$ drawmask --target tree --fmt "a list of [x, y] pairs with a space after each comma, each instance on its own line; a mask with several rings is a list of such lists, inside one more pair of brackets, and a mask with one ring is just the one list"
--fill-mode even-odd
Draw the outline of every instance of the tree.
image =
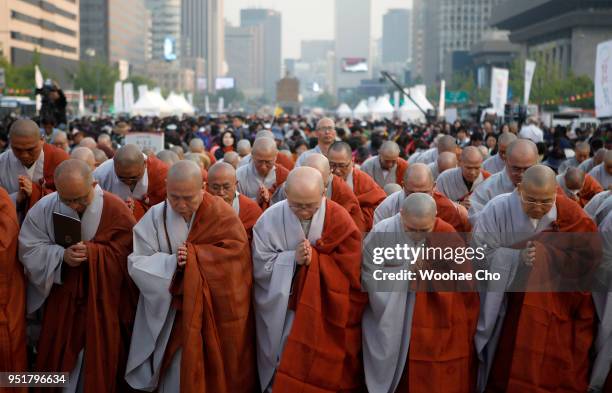
[[79, 65], [77, 72], [74, 78], [74, 84], [76, 89], [83, 89], [85, 94], [97, 95], [111, 97], [114, 92], [114, 85], [119, 79], [119, 70], [101, 62], [85, 62], [81, 61]]
[[5, 69], [5, 74], [6, 86], [13, 89], [31, 89], [33, 92], [35, 88], [35, 66], [38, 65], [44, 77], [51, 79], [56, 79], [53, 75], [49, 73], [41, 66], [40, 55], [38, 52], [34, 52], [31, 63], [23, 66], [15, 66], [9, 63], [7, 59], [0, 56], [0, 67]]
[[132, 83], [136, 89], [139, 85], [145, 85], [150, 89], [154, 88], [158, 85], [157, 84], [156, 82], [144, 76], [140, 75], [132, 75], [123, 82], [128, 83]]
[[332, 109], [335, 107], [336, 103], [335, 97], [331, 94], [325, 91], [319, 95], [316, 99], [315, 102], [315, 106], [321, 107], [323, 108]]

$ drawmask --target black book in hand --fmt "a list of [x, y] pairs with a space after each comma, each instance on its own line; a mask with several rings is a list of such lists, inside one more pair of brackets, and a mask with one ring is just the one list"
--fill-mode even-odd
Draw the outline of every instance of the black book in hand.
[[57, 212], [53, 212], [53, 221], [55, 237], [55, 243], [65, 248], [67, 248], [81, 241], [81, 224], [80, 220], [74, 218]]

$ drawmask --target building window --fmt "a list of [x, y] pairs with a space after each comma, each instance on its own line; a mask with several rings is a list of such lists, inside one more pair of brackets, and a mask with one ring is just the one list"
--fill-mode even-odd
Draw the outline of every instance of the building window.
[[15, 11], [11, 11], [11, 19], [17, 20], [38, 26], [42, 27], [43, 29], [51, 31], [56, 31], [68, 35], [75, 37], [76, 33], [75, 31], [45, 20], [34, 18], [28, 15], [23, 14]]
[[28, 35], [18, 32], [11, 31], [11, 38], [17, 40], [24, 42], [27, 42], [32, 44], [41, 46], [45, 48], [52, 49], [56, 49], [64, 52], [73, 53], [77, 53], [76, 48], [61, 44], [55, 41], [44, 38], [39, 38]]
[[47, 1], [43, 0], [21, 0], [21, 1], [38, 7], [48, 12], [57, 14], [72, 20], [77, 20], [77, 15], [73, 13], [64, 10]]

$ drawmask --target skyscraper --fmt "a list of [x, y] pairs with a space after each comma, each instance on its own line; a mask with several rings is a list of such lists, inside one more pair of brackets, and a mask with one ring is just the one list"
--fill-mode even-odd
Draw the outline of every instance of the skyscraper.
[[267, 97], [274, 100], [276, 92], [276, 84], [281, 77], [282, 55], [282, 27], [281, 14], [277, 11], [266, 9], [243, 9], [241, 12], [241, 27], [262, 26], [263, 30], [264, 44], [264, 90]]
[[228, 72], [227, 76], [235, 78], [237, 88], [241, 90], [247, 97], [258, 97], [264, 94], [264, 47], [263, 26], [240, 27], [226, 26], [225, 31], [225, 49]]
[[81, 51], [80, 56], [82, 60], [90, 60], [93, 55], [96, 60], [103, 61], [111, 65], [117, 64], [120, 60], [127, 61], [130, 66], [130, 71], [139, 74], [144, 73], [145, 69], [147, 29], [148, 28], [147, 13], [144, 0], [80, 0], [80, 45]]
[[150, 12], [151, 20], [151, 59], [154, 61], [171, 60], [171, 56], [179, 60], [182, 54], [181, 41], [181, 0], [146, 0], [146, 5]]
[[335, 82], [335, 86], [337, 90], [357, 87], [361, 80], [371, 78], [370, 44], [371, 8], [371, 0], [335, 0], [335, 7]]
[[383, 28], [382, 59], [383, 64], [398, 63], [405, 63], [411, 56], [411, 17], [410, 10], [406, 9], [390, 9], [383, 17]]

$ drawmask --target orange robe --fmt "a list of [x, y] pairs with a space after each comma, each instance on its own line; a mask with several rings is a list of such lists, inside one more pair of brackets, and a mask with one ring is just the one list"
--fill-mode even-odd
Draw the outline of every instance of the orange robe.
[[277, 163], [281, 165], [290, 171], [294, 168], [295, 164], [295, 162], [290, 158], [284, 154], [280, 153], [277, 156]]
[[[56, 167], [62, 162], [69, 159], [69, 155], [63, 150], [49, 144], [44, 144], [43, 147], [44, 156], [43, 171], [43, 177], [39, 183], [32, 183], [32, 193], [29, 202], [28, 209], [41, 199], [42, 197], [55, 191], [54, 174]], [[27, 210], [23, 212], [25, 214]]]
[[457, 232], [465, 233], [470, 232], [471, 226], [466, 215], [462, 214], [461, 213], [456, 205], [449, 199], [438, 191], [434, 191], [432, 195], [437, 205], [437, 216], [455, 228]]
[[579, 201], [578, 201], [581, 207], [584, 207], [593, 197], [599, 193], [604, 191], [603, 187], [599, 184], [597, 180], [590, 175], [585, 173], [585, 180], [584, 184], [582, 188], [578, 194]]
[[253, 235], [253, 227], [263, 212], [256, 202], [245, 196], [241, 194], [239, 196], [239, 203], [240, 207], [239, 212], [239, 217], [248, 235], [249, 243], [251, 242]]
[[369, 231], [373, 227], [374, 211], [382, 201], [386, 198], [386, 194], [384, 191], [370, 176], [356, 168], [353, 168], [353, 192], [358, 200], [365, 223], [365, 231]]
[[[474, 292], [417, 292], [412, 321], [412, 326], [408, 356], [405, 368], [395, 393], [458, 392], [470, 393], [474, 391], [476, 382], [477, 362], [474, 341], [479, 312], [479, 295]], [[452, 233], [456, 232], [452, 226], [437, 217], [433, 233]], [[469, 263], [461, 265], [462, 268], [469, 268]], [[470, 374], [465, 374], [465, 370], [470, 370]]]
[[[271, 198], [276, 190], [279, 189], [286, 180], [290, 171], [283, 166], [279, 164], [275, 164], [276, 180], [275, 184], [270, 188], [268, 190]], [[262, 211], [267, 209], [270, 205], [269, 201], [268, 203], [262, 201], [259, 205]]]
[[167, 365], [178, 349], [182, 348], [180, 379], [181, 393], [222, 392], [254, 392], [258, 384], [257, 379], [253, 314], [251, 298], [252, 282], [252, 267], [249, 244], [245, 230], [229, 205], [220, 198], [205, 193], [203, 201], [196, 213], [194, 224], [187, 239], [188, 259], [184, 270], [177, 270], [170, 289], [174, 296], [173, 307], [178, 308], [171, 336], [163, 361]]
[[[54, 285], [46, 301], [36, 362], [36, 370], [43, 372], [70, 372], [75, 367], [80, 349], [85, 348], [83, 361], [85, 393], [102, 393], [125, 392], [125, 369], [138, 297], [138, 292], [127, 272], [127, 257], [132, 251], [132, 229], [135, 224], [134, 218], [124, 202], [111, 193], [105, 192], [100, 224], [96, 234], [91, 241], [86, 241], [88, 261], [75, 268], [67, 265], [62, 266], [63, 285]], [[61, 389], [41, 388], [40, 392], [53, 392]]]
[[404, 175], [409, 165], [407, 161], [401, 158], [398, 158], [397, 162], [396, 175], [396, 183], [402, 186], [403, 188], [403, 181]]
[[358, 228], [362, 232], [366, 232], [366, 226], [364, 218], [360, 208], [359, 201], [355, 195], [348, 186], [344, 180], [334, 174], [333, 177], [331, 186], [332, 188], [332, 200], [342, 206], [348, 212]]
[[313, 393], [342, 392], [361, 392], [365, 390], [361, 352], [361, 318], [367, 299], [367, 294], [361, 291], [360, 277], [361, 263], [361, 234], [349, 216], [344, 212], [342, 207], [327, 199], [324, 225], [321, 237], [312, 249], [312, 256], [310, 266], [299, 269], [295, 279], [295, 289], [288, 306], [295, 310], [295, 318], [276, 374], [272, 391], [278, 393], [308, 392]]
[[[593, 342], [596, 316], [591, 294], [584, 292], [568, 292], [560, 293], [544, 292], [534, 293], [515, 292], [507, 294], [508, 306], [494, 360], [485, 392], [587, 392], [591, 362], [590, 350]], [[597, 232], [597, 226], [571, 199], [557, 193], [556, 205], [557, 209], [557, 220], [552, 224], [553, 232]], [[555, 247], [549, 242], [536, 243], [537, 258], [530, 276], [530, 280], [542, 269], [547, 269], [555, 260]], [[575, 247], [566, 247], [560, 252], [583, 252], [592, 247], [586, 243]], [[588, 268], [588, 266], [570, 266], [570, 268]], [[531, 239], [537, 241], [540, 234]], [[584, 256], [576, 259], [585, 260]]]
[[151, 207], [165, 200], [166, 198], [166, 177], [169, 169], [169, 165], [154, 156], [149, 156], [146, 161], [147, 167], [148, 184], [147, 189], [147, 195], [141, 200], [135, 200], [135, 205], [133, 213], [137, 221], [141, 219], [148, 210]]
[[[6, 191], [0, 187], [0, 246], [0, 372], [19, 372], [27, 370], [25, 309], [26, 292], [26, 285], [23, 268], [17, 257], [17, 249], [19, 229], [16, 212], [13, 204]], [[0, 388], [0, 392], [21, 391], [16, 389]]]

